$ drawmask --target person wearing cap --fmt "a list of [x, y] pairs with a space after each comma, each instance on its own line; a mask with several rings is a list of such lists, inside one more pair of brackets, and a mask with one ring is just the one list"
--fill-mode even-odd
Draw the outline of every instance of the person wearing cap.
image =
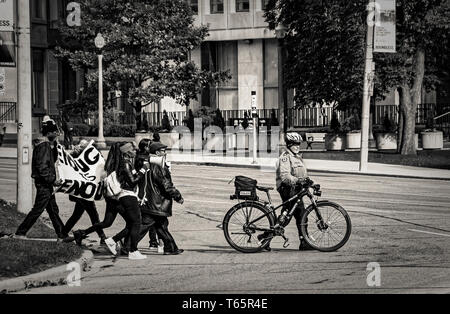
[[115, 255], [117, 254], [116, 247], [118, 242], [128, 236], [130, 237], [130, 247], [128, 257], [131, 260], [141, 260], [146, 258], [146, 256], [141, 254], [137, 249], [137, 245], [139, 241], [142, 220], [137, 195], [137, 187], [139, 183], [145, 176], [145, 174], [150, 167], [148, 162], [144, 163], [141, 169], [137, 171], [134, 168], [134, 158], [136, 157], [137, 145], [133, 142], [124, 144], [120, 148], [121, 156], [117, 173], [117, 177], [122, 189], [118, 196], [119, 203], [123, 208], [124, 218], [126, 222], [126, 225], [124, 229], [113, 237], [105, 239], [105, 243], [110, 251]]
[[[150, 146], [153, 141], [149, 139], [142, 139], [139, 143], [138, 147], [139, 149], [135, 161], [135, 169], [140, 169], [146, 160], [148, 160], [150, 155]], [[158, 247], [158, 238], [156, 229], [153, 224], [152, 226], [150, 226], [148, 231], [149, 239], [149, 249], [153, 251], [157, 251]], [[146, 180], [144, 180], [139, 183], [138, 199], [141, 205], [146, 201], [145, 192]], [[154, 140], [157, 133], [154, 133]]]
[[[88, 214], [92, 224], [93, 225], [100, 223], [99, 215], [94, 201], [90, 201], [85, 199], [75, 197], [70, 194], [69, 198], [70, 201], [75, 202], [74, 210], [71, 216], [66, 223], [63, 230], [63, 234], [68, 234], [80, 219], [85, 211]], [[71, 152], [72, 157], [77, 158], [89, 144], [87, 140], [81, 138], [78, 144], [79, 145], [75, 145], [72, 154]], [[96, 231], [100, 239], [100, 243], [104, 244], [106, 239], [105, 232], [104, 234], [103, 229], [97, 229]]]
[[[181, 254], [184, 250], [178, 248], [174, 239], [168, 229], [169, 222], [167, 218], [172, 216], [172, 205], [174, 200], [180, 204], [184, 204], [184, 200], [180, 192], [174, 187], [169, 169], [166, 164], [163, 166], [151, 163], [149, 169], [147, 176], [146, 198], [147, 200], [141, 207], [143, 228], [141, 230], [141, 240], [145, 235], [147, 229], [154, 225], [158, 235], [164, 244], [164, 254], [171, 255]], [[150, 154], [165, 157], [167, 146], [159, 142], [152, 142], [149, 147]]]
[[42, 131], [43, 137], [39, 138], [34, 141], [34, 147], [32, 155], [32, 175], [36, 189], [36, 196], [34, 205], [32, 209], [18, 228], [15, 234], [15, 238], [25, 238], [27, 233], [38, 219], [45, 209], [46, 209], [59, 241], [63, 241], [67, 239], [69, 235], [63, 232], [64, 225], [59, 215], [59, 209], [57, 205], [54, 193], [53, 186], [61, 184], [60, 182], [56, 182], [56, 172], [55, 163], [57, 155], [56, 145], [57, 145], [56, 139], [58, 135], [58, 129], [55, 121], [46, 116], [44, 117]]

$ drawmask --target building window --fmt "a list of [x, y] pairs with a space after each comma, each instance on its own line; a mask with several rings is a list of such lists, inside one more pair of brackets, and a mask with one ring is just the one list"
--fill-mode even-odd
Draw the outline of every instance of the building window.
[[46, 0], [34, 0], [31, 2], [32, 8], [32, 18], [37, 19], [46, 19]]
[[35, 113], [44, 111], [44, 101], [45, 87], [44, 82], [45, 78], [44, 67], [45, 69], [44, 60], [44, 50], [34, 49], [32, 51], [32, 68], [33, 72], [32, 77], [32, 92], [33, 110]]
[[188, 0], [188, 4], [189, 4], [192, 10], [195, 15], [198, 15], [198, 0]]
[[249, 12], [250, 9], [249, 4], [249, 0], [236, 0], [236, 12]]
[[0, 32], [0, 66], [15, 66], [15, 51], [14, 32]]
[[224, 1], [222, 0], [210, 0], [211, 14], [223, 14], [224, 12]]
[[270, 0], [261, 0], [262, 6], [261, 4], [262, 10], [266, 10], [266, 8]]

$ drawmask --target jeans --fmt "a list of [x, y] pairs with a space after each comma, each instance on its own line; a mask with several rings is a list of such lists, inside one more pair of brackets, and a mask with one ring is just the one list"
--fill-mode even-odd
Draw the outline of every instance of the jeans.
[[116, 242], [117, 242], [129, 236], [130, 238], [130, 247], [129, 251], [132, 252], [137, 251], [137, 245], [139, 241], [142, 220], [141, 213], [138, 202], [137, 197], [133, 196], [124, 196], [119, 199], [120, 203], [124, 207], [123, 217], [126, 221], [126, 225], [124, 229], [112, 238]]
[[37, 191], [34, 205], [32, 209], [28, 214], [22, 223], [18, 228], [16, 232], [17, 235], [25, 235], [29, 230], [33, 226], [44, 210], [46, 210], [52, 223], [58, 238], [64, 238], [69, 236], [63, 232], [64, 225], [59, 216], [59, 209], [56, 202], [55, 196], [53, 193], [53, 186], [50, 184], [35, 184]]
[[98, 232], [96, 233], [102, 232], [103, 234], [103, 229], [105, 229], [111, 227], [116, 218], [119, 213], [123, 214], [123, 209], [119, 201], [118, 200], [108, 199], [109, 198], [105, 199], [106, 203], [106, 207], [105, 216], [102, 222], [97, 223], [88, 228], [89, 229], [84, 230], [84, 235], [88, 235], [94, 232]]
[[[174, 239], [170, 233], [168, 229], [169, 222], [167, 217], [148, 214], [146, 213], [142, 213], [142, 223], [139, 235], [138, 242], [139, 242], [145, 237], [147, 233], [153, 229], [156, 235], [163, 241], [164, 245], [164, 252], [174, 252], [178, 250], [178, 248]], [[125, 242], [125, 248], [130, 250], [130, 240], [128, 237]], [[150, 241], [152, 240], [150, 237]]]
[[[68, 234], [79, 220], [85, 211], [86, 211], [90, 218], [91, 222], [93, 226], [100, 223], [99, 216], [94, 202], [81, 199], [77, 199], [75, 202], [75, 206], [74, 211], [72, 215], [68, 220], [65, 225], [63, 231], [66, 234]], [[102, 228], [97, 228], [99, 229], [95, 229], [100, 238], [106, 238]]]
[[[154, 247], [159, 245], [158, 240], [159, 239], [157, 238], [161, 238], [160, 234], [159, 237], [158, 236], [156, 229], [154, 225], [151, 225], [148, 231], [149, 237], [149, 244]], [[142, 214], [143, 223], [144, 225], [144, 214]]]

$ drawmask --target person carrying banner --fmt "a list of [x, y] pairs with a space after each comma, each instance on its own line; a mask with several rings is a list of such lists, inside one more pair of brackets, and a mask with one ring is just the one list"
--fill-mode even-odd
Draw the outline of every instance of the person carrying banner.
[[[82, 244], [82, 240], [90, 234], [94, 232], [103, 233], [103, 229], [106, 229], [112, 226], [118, 214], [124, 217], [124, 210], [120, 203], [117, 199], [110, 198], [105, 195], [105, 199], [106, 205], [105, 215], [103, 221], [92, 225], [92, 226], [84, 230], [77, 230], [73, 232], [76, 244], [80, 245]], [[119, 168], [121, 155], [120, 148], [123, 145], [127, 143], [123, 142], [119, 142], [113, 144], [109, 150], [108, 157], [105, 164], [104, 169], [107, 175], [109, 175], [115, 171], [117, 172]]]
[[[71, 195], [69, 197], [69, 201], [75, 202], [75, 207], [71, 217], [67, 221], [63, 229], [63, 234], [68, 234], [79, 220], [85, 211], [86, 211], [90, 218], [92, 225], [100, 223], [99, 216], [96, 207], [95, 202], [80, 198], [75, 197]], [[81, 138], [79, 144], [75, 146], [73, 152], [71, 153], [72, 157], [78, 157], [89, 144], [89, 142]], [[104, 244], [106, 239], [103, 229], [99, 228], [96, 231], [100, 239], [100, 244]]]
[[32, 209], [18, 228], [15, 234], [14, 238], [26, 238], [27, 233], [38, 219], [45, 209], [46, 210], [52, 223], [59, 241], [65, 241], [69, 235], [63, 232], [64, 225], [59, 215], [59, 209], [57, 205], [54, 193], [53, 186], [57, 186], [61, 183], [56, 181], [56, 170], [55, 166], [58, 129], [55, 121], [46, 116], [44, 116], [42, 131], [43, 137], [36, 140], [32, 157], [32, 176], [36, 189], [36, 196], [34, 205]]

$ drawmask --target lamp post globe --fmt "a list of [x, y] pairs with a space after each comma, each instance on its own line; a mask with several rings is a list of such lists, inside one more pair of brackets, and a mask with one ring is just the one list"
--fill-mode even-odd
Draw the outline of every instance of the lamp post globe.
[[98, 33], [94, 41], [95, 45], [98, 49], [102, 49], [105, 45], [105, 40], [101, 33]]

